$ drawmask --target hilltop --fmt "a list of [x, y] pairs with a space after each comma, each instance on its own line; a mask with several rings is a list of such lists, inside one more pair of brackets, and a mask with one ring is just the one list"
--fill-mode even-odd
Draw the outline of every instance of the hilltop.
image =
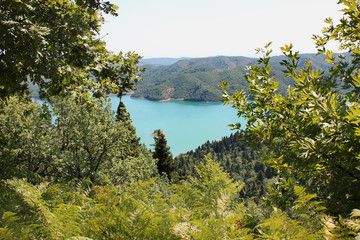
[[[227, 80], [231, 85], [228, 90], [230, 94], [239, 89], [248, 90], [248, 85], [243, 77], [246, 74], [245, 67], [251, 65], [256, 64], [257, 58], [239, 57], [217, 56], [216, 57], [185, 59], [158, 60], [152, 59], [148, 61], [143, 61], [146, 71], [142, 75], [142, 80], [137, 85], [137, 89], [131, 97], [140, 98], [151, 100], [182, 99], [186, 101], [221, 101], [222, 91], [218, 86], [222, 80]], [[283, 67], [279, 64], [284, 58], [281, 56], [276, 56], [271, 59], [272, 73], [276, 77], [279, 82], [279, 92], [285, 95], [289, 85], [293, 84], [293, 80], [286, 78], [283, 72]], [[313, 54], [302, 54], [299, 68], [305, 66], [305, 61], [311, 61], [315, 67], [325, 70], [327, 68], [324, 60], [324, 56]], [[173, 64], [168, 65], [172, 60]], [[160, 65], [161, 61], [165, 64]], [[146, 63], [154, 63], [152, 64], [145, 64]]]

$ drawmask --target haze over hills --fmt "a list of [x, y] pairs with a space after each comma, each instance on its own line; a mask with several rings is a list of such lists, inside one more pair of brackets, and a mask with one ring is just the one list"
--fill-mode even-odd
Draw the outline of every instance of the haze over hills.
[[148, 65], [160, 66], [165, 65], [171, 65], [181, 60], [189, 59], [191, 59], [187, 57], [184, 57], [180, 58], [150, 58], [142, 59], [140, 60], [140, 64], [141, 66]]
[[[221, 101], [222, 90], [218, 86], [222, 80], [226, 80], [232, 85], [227, 89], [231, 95], [235, 90], [241, 89], [248, 90], [248, 86], [244, 78], [246, 71], [244, 70], [245, 66], [256, 64], [257, 58], [217, 56], [216, 57], [185, 59], [168, 59], [164, 58], [159, 60], [153, 59], [148, 60], [144, 59], [142, 63], [147, 63], [145, 73], [142, 74], [143, 79], [137, 85], [137, 89], [131, 97], [144, 98], [150, 100], [182, 99], [188, 101]], [[271, 58], [272, 73], [276, 78], [279, 83], [279, 92], [285, 95], [289, 85], [293, 83], [293, 80], [286, 78], [283, 72], [284, 68], [279, 63], [286, 58], [283, 56], [276, 56]], [[305, 67], [305, 61], [311, 61], [314, 67], [326, 70], [327, 68], [324, 60], [325, 56], [313, 54], [302, 54], [299, 67]], [[161, 61], [164, 64], [160, 65]], [[169, 65], [172, 61], [174, 63]]]

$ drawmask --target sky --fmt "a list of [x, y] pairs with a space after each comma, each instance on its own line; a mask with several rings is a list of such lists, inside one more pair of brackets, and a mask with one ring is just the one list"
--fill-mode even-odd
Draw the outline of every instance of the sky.
[[[153, 58], [168, 57], [172, 58], [187, 57], [196, 58], [222, 55], [227, 56], [239, 56], [256, 57], [255, 49], [263, 47], [268, 42], [272, 42], [273, 55], [281, 55], [280, 47], [290, 43], [294, 44], [294, 49], [303, 53], [315, 53], [316, 51], [312, 35], [321, 33], [322, 28], [326, 26], [324, 19], [330, 17], [336, 22], [343, 14], [339, 11], [344, 7], [337, 4], [338, 0], [112, 0], [119, 8], [117, 17], [105, 16], [105, 22], [99, 35], [106, 43], [107, 49], [115, 53], [122, 52], [134, 51], [145, 58]], [[336, 53], [336, 45], [331, 46]]]

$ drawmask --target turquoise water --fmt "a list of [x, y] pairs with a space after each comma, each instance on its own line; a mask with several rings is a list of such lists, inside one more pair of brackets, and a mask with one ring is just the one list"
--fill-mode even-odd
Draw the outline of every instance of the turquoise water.
[[[230, 135], [232, 131], [227, 125], [240, 122], [245, 126], [245, 120], [238, 118], [235, 110], [229, 106], [225, 106], [221, 103], [186, 102], [177, 100], [162, 102], [149, 101], [144, 99], [136, 99], [125, 96], [123, 101], [130, 115], [137, 132], [137, 135], [141, 138], [141, 142], [145, 144], [148, 148], [152, 148], [151, 146], [154, 142], [151, 134], [154, 130], [159, 129], [164, 130], [170, 149], [174, 156], [194, 149], [207, 141], [220, 140], [222, 137]], [[119, 100], [116, 96], [110, 96], [113, 110], [114, 108], [115, 112], [119, 102]]]

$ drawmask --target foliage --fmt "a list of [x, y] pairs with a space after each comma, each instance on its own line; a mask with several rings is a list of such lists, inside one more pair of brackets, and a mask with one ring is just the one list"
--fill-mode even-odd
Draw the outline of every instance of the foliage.
[[351, 214], [350, 217], [346, 222], [346, 226], [350, 229], [352, 230], [352, 234], [355, 235], [355, 239], [357, 240], [360, 239], [360, 210], [358, 209], [354, 209]]
[[168, 177], [169, 179], [173, 178], [174, 171], [176, 166], [175, 162], [170, 151], [170, 147], [167, 145], [167, 141], [165, 137], [164, 133], [162, 130], [158, 129], [153, 132], [153, 136], [155, 143], [154, 145], [155, 147], [153, 154], [153, 158], [158, 160], [157, 161], [157, 166], [159, 174], [161, 174], [165, 173]]
[[170, 224], [174, 219], [164, 201], [159, 197], [157, 180], [153, 179], [149, 181], [134, 183], [128, 186], [112, 186], [114, 185], [88, 187], [84, 189], [85, 184], [80, 182], [75, 185], [71, 184], [43, 184], [34, 186], [23, 180], [8, 180], [7, 183], [24, 202], [17, 209], [27, 207], [31, 210], [24, 212], [13, 209], [3, 214], [3, 219], [0, 226], [0, 231], [5, 233], [10, 237], [15, 237], [19, 239], [65, 239], [78, 239], [82, 238], [97, 239], [179, 239], [170, 232]]
[[328, 239], [351, 239], [358, 231], [358, 222], [359, 214], [355, 210], [350, 218], [336, 222], [331, 217], [323, 216], [321, 203], [316, 200], [316, 196], [307, 194], [303, 188], [295, 186], [294, 201], [290, 211], [282, 211], [276, 208], [267, 210], [261, 205], [257, 206], [257, 213], [239, 202], [236, 194], [242, 186], [231, 179], [221, 168], [219, 164], [207, 156], [204, 162], [196, 167], [197, 175], [179, 184], [169, 185], [167, 178], [155, 178], [145, 181], [138, 181], [127, 184], [114, 185], [109, 183], [103, 186], [95, 185], [88, 181], [82, 181], [74, 180], [70, 182], [56, 183], [43, 182], [37, 185], [32, 184], [23, 179], [12, 179], [0, 183], [1, 200], [0, 217], [0, 234], [1, 239], [155, 239], [307, 239], [312, 239], [324, 237]]
[[278, 210], [275, 210], [268, 219], [264, 220], [258, 227], [258, 231], [260, 232], [260, 239], [269, 239], [273, 240], [288, 239], [314, 239], [321, 238], [322, 235], [320, 231], [317, 231], [307, 226], [306, 222], [292, 219], [289, 219], [285, 214]]
[[86, 231], [88, 232], [87, 236], [97, 239], [178, 239], [170, 231], [171, 225], [174, 220], [174, 217], [171, 212], [165, 201], [161, 198], [156, 179], [145, 182], [136, 182], [127, 187], [119, 186], [95, 187], [96, 196], [95, 200], [97, 205], [91, 211], [88, 216], [89, 220]]
[[134, 126], [132, 125], [132, 121], [130, 117], [130, 113], [127, 110], [123, 102], [120, 100], [116, 113], [116, 121], [120, 122], [128, 129], [130, 134], [128, 135], [127, 140], [128, 143], [126, 148], [129, 156], [137, 157], [140, 153], [140, 150], [144, 148], [140, 143], [140, 139], [136, 134], [136, 130]]
[[[93, 181], [98, 183], [109, 180], [115, 182], [133, 181], [139, 179], [147, 179], [155, 174], [156, 165], [149, 151], [143, 146], [139, 144], [135, 145], [132, 141], [136, 137], [134, 132], [129, 130], [129, 123], [117, 122], [106, 98], [93, 98], [87, 99], [81, 95], [67, 98], [52, 98], [52, 107], [41, 106], [37, 103], [29, 102], [23, 102], [14, 96], [2, 102], [2, 110], [0, 115], [1, 139], [1, 156], [2, 166], [1, 178], [6, 179], [14, 176], [21, 177], [29, 177], [36, 182], [42, 177], [50, 177], [57, 181], [64, 179], [70, 180], [74, 178], [82, 179], [89, 178]], [[51, 113], [55, 119], [52, 124]]]
[[[243, 57], [228, 57], [220, 56], [214, 57], [195, 59], [188, 59], [180, 61], [168, 66], [160, 66], [146, 65], [146, 72], [142, 73], [143, 80], [136, 84], [138, 88], [132, 95], [134, 97], [142, 97], [151, 100], [161, 100], [170, 98], [179, 99], [183, 99], [187, 101], [221, 101], [221, 88], [217, 87], [220, 81], [226, 78], [232, 85], [227, 89], [231, 95], [237, 89], [244, 89], [247, 93], [249, 87], [244, 77], [245, 73], [244, 68], [248, 65], [256, 63], [256, 59]], [[276, 76], [279, 81], [279, 88], [278, 92], [285, 95], [289, 85], [293, 83], [293, 80], [286, 78], [282, 71], [279, 62], [284, 58], [281, 56], [272, 58], [270, 63], [273, 68], [272, 74]], [[324, 57], [313, 54], [303, 54], [300, 62], [300, 66], [305, 66], [305, 61], [313, 61], [314, 64], [324, 70], [328, 69], [327, 65], [323, 63]]]
[[330, 217], [325, 218], [324, 221], [326, 228], [326, 232], [328, 236], [328, 239], [356, 239], [356, 240], [360, 239], [360, 213], [358, 209], [354, 209], [350, 215], [348, 219], [344, 219], [340, 216], [338, 221], [337, 221]]
[[[0, 239], [319, 239], [359, 239], [360, 213], [355, 207], [359, 198], [359, 107], [358, 90], [360, 83], [358, 70], [359, 58], [358, 43], [359, 1], [339, 1], [346, 5], [345, 16], [339, 25], [327, 27], [322, 37], [315, 37], [320, 52], [326, 53], [329, 63], [328, 74], [315, 70], [312, 63], [302, 64], [290, 46], [283, 47], [285, 72], [294, 82], [286, 97], [277, 92], [278, 86], [270, 72], [270, 51], [266, 50], [258, 65], [251, 66], [246, 77], [253, 100], [249, 101], [244, 91], [240, 91], [231, 96], [225, 91], [226, 102], [231, 102], [248, 120], [248, 128], [242, 136], [252, 141], [264, 155], [264, 160], [279, 172], [279, 179], [270, 188], [263, 201], [244, 203], [237, 196], [243, 185], [233, 180], [221, 167], [220, 161], [234, 174], [232, 166], [241, 167], [239, 157], [251, 166], [264, 173], [264, 166], [253, 162], [258, 155], [246, 145], [233, 147], [231, 137], [216, 144], [207, 144], [193, 153], [200, 155], [206, 150], [214, 153], [215, 162], [208, 154], [203, 160], [194, 157], [180, 164], [194, 166], [194, 173], [184, 180], [170, 183], [168, 177], [157, 174], [156, 161], [151, 154], [139, 141], [125, 107], [120, 104], [117, 115], [110, 109], [108, 99], [102, 94], [113, 91], [121, 97], [137, 78], [136, 56], [110, 55], [95, 34], [102, 20], [100, 12], [115, 14], [113, 5], [99, 0], [45, 0], [10, 0], [0, 4], [0, 32], [2, 36], [0, 68], [4, 80], [0, 85]], [[41, 94], [48, 97], [49, 102], [41, 106], [25, 97], [8, 96], [24, 92], [26, 79], [41, 86]], [[324, 48], [330, 39], [340, 40], [342, 49], [348, 51], [350, 57], [335, 56]], [[169, 153], [165, 138], [159, 129], [156, 136], [163, 153]], [[186, 70], [197, 72], [210, 70], [192, 61], [177, 64], [195, 63]], [[213, 58], [212, 63], [227, 69], [234, 62]], [[245, 182], [254, 176], [252, 172], [243, 177]], [[259, 174], [255, 176], [260, 184], [263, 175]], [[269, 149], [260, 148], [260, 142]], [[56, 96], [60, 92], [67, 97]], [[343, 214], [337, 218], [336, 213]]]
[[177, 170], [180, 178], [184, 178], [195, 173], [195, 169], [194, 166], [202, 162], [207, 154], [211, 154], [213, 160], [219, 162], [222, 168], [236, 181], [243, 182], [244, 186], [239, 193], [239, 197], [248, 200], [252, 199], [258, 202], [265, 194], [270, 183], [274, 182], [275, 173], [272, 169], [259, 161], [260, 157], [258, 152], [261, 148], [259, 147], [255, 149], [251, 148], [250, 144], [239, 141], [239, 136], [244, 133], [241, 131], [235, 134], [232, 134], [228, 137], [224, 137], [219, 141], [207, 142], [196, 149], [180, 155], [175, 158], [176, 162], [178, 163]]
[[[282, 48], [285, 58], [281, 63], [285, 68], [284, 73], [296, 82], [288, 89], [288, 95], [284, 96], [276, 93], [278, 85], [271, 73], [269, 44], [263, 49], [258, 50], [265, 55], [258, 60], [258, 65], [249, 66], [246, 78], [249, 85], [249, 90], [253, 101], [249, 101], [249, 96], [242, 90], [237, 91], [233, 96], [229, 95], [224, 89], [224, 100], [226, 104], [231, 103], [238, 111], [238, 115], [246, 118], [248, 131], [245, 137], [248, 141], [261, 142], [271, 151], [271, 155], [264, 157], [265, 162], [279, 171], [282, 176], [295, 176], [306, 181], [308, 188], [319, 195], [326, 203], [330, 212], [335, 213], [348, 214], [351, 209], [357, 207], [360, 196], [359, 141], [357, 115], [354, 111], [357, 107], [359, 100], [358, 89], [356, 85], [359, 55], [358, 46], [354, 41], [360, 19], [358, 13], [359, 1], [339, 1], [346, 5], [345, 16], [335, 28], [329, 20], [330, 27], [324, 29], [324, 37], [315, 37], [321, 53], [326, 53], [330, 66], [328, 75], [319, 70], [315, 70], [311, 62], [306, 62], [306, 67], [299, 67], [299, 57], [298, 52], [293, 52], [291, 43]], [[347, 50], [352, 59], [347, 64], [348, 59], [341, 55], [336, 57], [323, 46], [331, 39], [339, 40], [343, 50]], [[340, 86], [347, 90], [347, 94], [341, 94], [338, 88]], [[223, 83], [221, 87], [226, 87], [227, 83]]]
[[[104, 173], [108, 174], [110, 170], [112, 176], [111, 180], [115, 181], [114, 177], [121, 182], [126, 179], [131, 180], [137, 175], [146, 174], [140, 178], [150, 176], [154, 167], [154, 163], [148, 153], [142, 154], [141, 152], [148, 152], [139, 145], [135, 145], [132, 141], [134, 135], [137, 140], [134, 132], [130, 131], [127, 124], [132, 124], [117, 121], [107, 99], [97, 98], [92, 98], [91, 100], [75, 97], [75, 99], [68, 98], [64, 99], [59, 98], [53, 103], [54, 113], [56, 117], [55, 126], [56, 129], [54, 138], [57, 140], [55, 147], [60, 155], [57, 156], [57, 167], [60, 171], [62, 176], [64, 173], [68, 179], [76, 178], [80, 179], [90, 177], [93, 181]], [[142, 165], [145, 161], [148, 164]]]
[[49, 165], [51, 162], [50, 156], [51, 140], [51, 118], [46, 108], [41, 108], [37, 102], [24, 102], [15, 97], [4, 100], [0, 100], [0, 161], [1, 165], [0, 174], [0, 179], [7, 179], [14, 176], [23, 177], [31, 177], [28, 175], [44, 175], [49, 174]]
[[[221, 170], [220, 164], [212, 160], [210, 155], [205, 157], [205, 162], [200, 164], [195, 167], [196, 173], [196, 177], [190, 177], [188, 181], [181, 185], [174, 186], [177, 190], [178, 194], [181, 194], [182, 202], [189, 207], [198, 208], [198, 210], [202, 210], [200, 214], [210, 215], [210, 213], [206, 214], [207, 211], [212, 211], [210, 206], [213, 206], [215, 200], [220, 198], [222, 194], [226, 195], [229, 197], [231, 197], [240, 190], [241, 186], [237, 183], [233, 183], [233, 180], [229, 177], [227, 173]], [[195, 215], [198, 213], [194, 212], [192, 213]]]
[[[49, 238], [56, 239], [85, 237], [95, 239], [182, 239], [185, 225], [185, 218], [191, 219], [191, 224], [199, 229], [194, 233], [187, 233], [198, 239], [203, 239], [214, 234], [214, 228], [219, 236], [237, 236], [246, 235], [247, 231], [240, 232], [235, 221], [240, 213], [234, 213], [240, 210], [235, 207], [231, 200], [231, 196], [238, 191], [239, 185], [235, 183], [220, 169], [218, 164], [208, 159], [206, 164], [200, 165], [197, 171], [199, 175], [198, 179], [193, 178], [190, 182], [169, 188], [165, 180], [157, 179], [135, 182], [128, 185], [116, 185], [97, 186], [89, 185], [85, 182], [58, 184], [43, 183], [35, 186], [23, 180], [16, 179], [6, 181], [7, 188], [16, 196], [22, 200], [16, 208], [6, 209], [8, 202], [2, 205], [2, 220], [0, 224], [0, 231], [5, 233], [10, 237], [17, 237], [22, 239], [35, 238]], [[193, 206], [190, 193], [186, 191], [199, 192], [199, 191], [210, 192], [210, 196], [202, 197], [198, 195], [198, 202]], [[175, 199], [186, 197], [185, 205]], [[202, 217], [206, 217], [208, 221], [202, 221]], [[188, 207], [196, 211], [188, 211]], [[177, 188], [179, 192], [172, 192]]]
[[180, 221], [175, 226], [174, 230], [176, 234], [185, 239], [207, 239], [211, 238], [220, 239], [232, 239], [243, 236], [247, 239], [251, 239], [251, 235], [247, 235], [249, 231], [245, 229], [242, 231], [237, 223], [244, 214], [244, 209], [240, 204], [236, 202], [236, 193], [241, 189], [242, 185], [236, 183], [221, 169], [220, 164], [212, 160], [210, 155], [205, 157], [205, 162], [199, 164], [196, 168], [196, 177], [191, 177], [186, 181], [181, 184], [171, 186], [175, 191], [171, 197], [171, 201], [176, 207], [175, 211], [180, 216]]
[[107, 2], [96, 0], [78, 0], [74, 1], [66, 0], [10, 0], [1, 2], [0, 9], [0, 35], [2, 40], [0, 44], [0, 70], [2, 78], [0, 86], [0, 98], [15, 94], [22, 94], [27, 91], [27, 81], [40, 87], [40, 97], [47, 97], [60, 94], [65, 88], [72, 88], [82, 85], [88, 85], [88, 88], [93, 88], [94, 95], [101, 95], [105, 93], [114, 92], [121, 96], [128, 89], [134, 89], [133, 81], [138, 81], [138, 71], [142, 69], [136, 66], [140, 58], [136, 53], [120, 54], [115, 55], [107, 51], [104, 43], [99, 35], [100, 27], [104, 20], [102, 14], [107, 13], [116, 15], [116, 6]]

